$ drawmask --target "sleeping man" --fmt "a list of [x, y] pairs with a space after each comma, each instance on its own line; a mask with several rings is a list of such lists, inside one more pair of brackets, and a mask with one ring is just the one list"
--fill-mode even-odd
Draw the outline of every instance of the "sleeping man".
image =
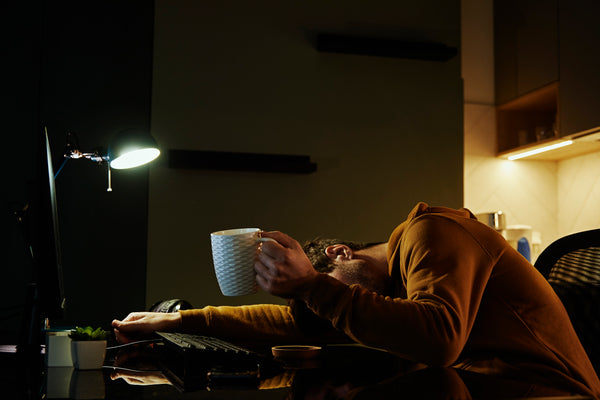
[[351, 341], [385, 350], [407, 360], [431, 366], [443, 366], [499, 376], [524, 378], [572, 393], [600, 398], [600, 382], [571, 324], [563, 305], [543, 276], [496, 231], [478, 221], [470, 211], [428, 206], [420, 202], [403, 222], [399, 224], [384, 243], [368, 244], [319, 239], [302, 246], [292, 238], [280, 232], [264, 232], [262, 236], [277, 240], [263, 243], [255, 267], [258, 285], [268, 293], [291, 300], [288, 305], [211, 306], [169, 314], [140, 312], [129, 314], [125, 319], [112, 321], [118, 340], [124, 342], [160, 329], [218, 336], [227, 339], [270, 343], [329, 342]]

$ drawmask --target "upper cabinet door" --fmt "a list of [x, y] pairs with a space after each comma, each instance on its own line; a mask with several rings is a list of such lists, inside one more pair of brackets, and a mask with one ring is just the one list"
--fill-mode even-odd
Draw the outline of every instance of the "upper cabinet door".
[[520, 96], [559, 80], [558, 65], [558, 43], [557, 0], [528, 0], [518, 2], [520, 21], [518, 28], [517, 58], [519, 59], [517, 81], [518, 95]]
[[496, 104], [503, 104], [517, 97], [517, 77], [518, 63], [517, 58], [518, 24], [518, 18], [516, 18], [516, 9], [518, 5], [518, 1], [514, 0], [494, 0], [494, 39], [495, 91], [495, 100]]
[[560, 113], [560, 135], [565, 136], [590, 130], [600, 127], [600, 32], [597, 25], [600, 17], [600, 0], [559, 0], [559, 26], [560, 36], [559, 41], [560, 61], [559, 65], [560, 81], [559, 109]]
[[503, 104], [514, 99], [558, 80], [558, 33], [557, 0], [495, 0], [494, 5], [495, 45], [495, 78], [496, 104]]

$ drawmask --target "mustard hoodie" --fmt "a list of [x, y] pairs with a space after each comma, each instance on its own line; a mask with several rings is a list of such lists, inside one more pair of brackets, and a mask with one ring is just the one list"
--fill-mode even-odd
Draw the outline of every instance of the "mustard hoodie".
[[220, 336], [233, 340], [272, 343], [297, 343], [317, 340], [335, 342], [347, 339], [366, 345], [386, 350], [408, 360], [433, 366], [450, 366], [476, 372], [513, 378], [526, 379], [576, 393], [600, 398], [600, 382], [571, 324], [565, 308], [544, 277], [496, 231], [477, 221], [470, 211], [428, 206], [420, 202], [392, 233], [388, 243], [387, 256], [390, 275], [396, 284], [395, 296], [382, 296], [355, 285], [348, 286], [325, 274], [319, 275], [310, 288], [307, 306], [318, 316], [331, 322], [333, 329], [317, 337], [310, 337], [297, 322], [292, 307], [280, 305], [225, 306], [181, 311], [183, 331]]

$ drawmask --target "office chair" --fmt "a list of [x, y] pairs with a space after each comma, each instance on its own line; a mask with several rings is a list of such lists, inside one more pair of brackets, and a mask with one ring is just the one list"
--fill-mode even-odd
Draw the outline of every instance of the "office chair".
[[540, 254], [535, 262], [535, 267], [547, 278], [549, 282], [563, 282], [600, 284], [600, 229], [596, 229], [569, 235], [561, 238], [552, 243]]
[[559, 239], [549, 245], [539, 256], [535, 262], [535, 266], [549, 282], [563, 303], [570, 317], [572, 323], [597, 373], [600, 374], [600, 228], [569, 235]]

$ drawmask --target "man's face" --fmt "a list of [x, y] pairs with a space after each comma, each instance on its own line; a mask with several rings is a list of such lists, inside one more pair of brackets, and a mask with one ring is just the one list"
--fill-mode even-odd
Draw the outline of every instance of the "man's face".
[[365, 260], [359, 259], [349, 259], [351, 260], [335, 261], [335, 268], [328, 275], [348, 285], [357, 284], [369, 290], [382, 295], [390, 295], [391, 283], [390, 277], [386, 274], [382, 274], [375, 268], [368, 264]]

